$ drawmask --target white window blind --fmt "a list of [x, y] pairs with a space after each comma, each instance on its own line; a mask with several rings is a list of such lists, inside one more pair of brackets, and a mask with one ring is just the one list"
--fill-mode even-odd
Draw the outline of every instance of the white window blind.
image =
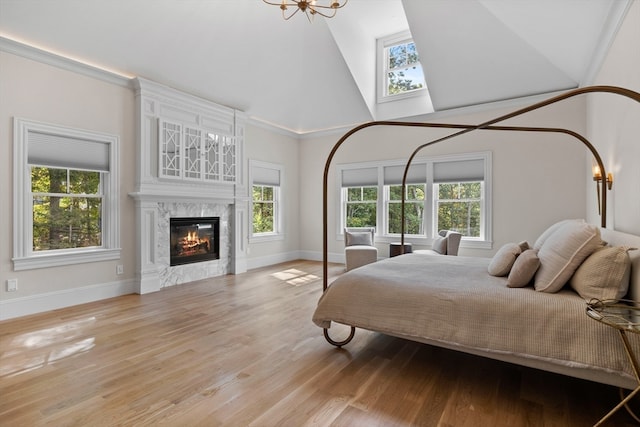
[[484, 159], [475, 159], [473, 160], [466, 160], [442, 162], [434, 163], [434, 183], [451, 182], [459, 182], [480, 181], [484, 180]]
[[[406, 165], [399, 165], [395, 166], [384, 166], [384, 185], [401, 185], [404, 172]], [[427, 182], [427, 171], [426, 164], [412, 164], [407, 174], [406, 184], [419, 184]]]
[[110, 143], [82, 139], [34, 131], [28, 131], [28, 163], [32, 165], [94, 171], [108, 172], [110, 168]]
[[371, 168], [349, 169], [344, 169], [342, 172], [342, 187], [351, 187], [374, 186], [378, 186], [378, 171], [376, 167]]
[[280, 186], [280, 171], [277, 169], [268, 168], [257, 166], [253, 166], [251, 170], [252, 176], [253, 185]]

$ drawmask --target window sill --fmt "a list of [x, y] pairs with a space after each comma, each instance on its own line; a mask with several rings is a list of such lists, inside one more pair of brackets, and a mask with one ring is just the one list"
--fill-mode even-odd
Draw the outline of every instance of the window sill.
[[120, 259], [121, 255], [121, 249], [96, 249], [70, 252], [34, 255], [27, 257], [19, 257], [13, 258], [14, 267], [14, 271], [28, 270], [32, 269], [45, 268], [84, 263], [114, 260]]

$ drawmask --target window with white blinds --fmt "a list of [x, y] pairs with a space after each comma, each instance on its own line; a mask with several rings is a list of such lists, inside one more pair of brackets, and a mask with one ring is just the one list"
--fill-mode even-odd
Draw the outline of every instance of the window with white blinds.
[[[465, 235], [465, 240], [490, 241], [491, 152], [481, 152], [426, 158], [415, 158], [406, 174], [405, 203], [405, 233], [413, 238], [430, 240], [443, 227], [460, 231]], [[345, 164], [338, 166], [338, 184], [340, 188], [338, 235], [345, 226], [356, 224], [376, 227], [378, 236], [396, 238], [401, 230], [402, 182], [407, 161], [387, 161]]]
[[284, 238], [283, 226], [284, 222], [283, 214], [282, 193], [281, 188], [283, 180], [283, 169], [282, 165], [251, 159], [249, 163], [250, 182], [252, 191], [251, 208], [252, 223], [250, 237], [251, 241], [257, 241], [280, 240]]
[[14, 269], [19, 270], [118, 259], [120, 258], [119, 226], [118, 146], [119, 138], [113, 135], [15, 118], [14, 126]]

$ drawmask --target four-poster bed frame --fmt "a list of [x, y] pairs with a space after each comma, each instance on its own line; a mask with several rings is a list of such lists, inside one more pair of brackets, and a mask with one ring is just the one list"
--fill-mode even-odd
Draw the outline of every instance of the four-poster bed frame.
[[[401, 251], [404, 251], [405, 235], [405, 220], [404, 216], [406, 179], [409, 168], [416, 155], [423, 149], [429, 146], [478, 130], [554, 133], [562, 133], [573, 137], [582, 143], [592, 154], [601, 172], [603, 178], [596, 184], [600, 186], [601, 199], [599, 207], [601, 218], [601, 227], [606, 228], [606, 205], [607, 175], [605, 167], [600, 155], [593, 145], [584, 137], [576, 132], [567, 129], [546, 127], [510, 126], [500, 126], [496, 124], [512, 118], [582, 94], [595, 93], [610, 93], [623, 96], [631, 99], [640, 102], [640, 93], [624, 88], [613, 86], [591, 86], [572, 90], [548, 99], [476, 125], [416, 122], [378, 121], [369, 122], [355, 127], [342, 136], [332, 149], [325, 163], [323, 179], [323, 293], [328, 289], [328, 177], [331, 164], [336, 153], [345, 141], [354, 134], [366, 128], [379, 126], [430, 128], [442, 128], [458, 130], [450, 134], [425, 143], [417, 147], [410, 156], [404, 170], [402, 184], [403, 189], [401, 203]], [[355, 327], [351, 326], [350, 335], [342, 341], [335, 341], [329, 335], [327, 328], [323, 328], [324, 337], [330, 344], [340, 347], [350, 342], [355, 334]]]

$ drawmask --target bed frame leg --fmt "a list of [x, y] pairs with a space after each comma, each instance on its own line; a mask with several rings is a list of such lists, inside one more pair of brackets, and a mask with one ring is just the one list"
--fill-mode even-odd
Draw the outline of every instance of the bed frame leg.
[[348, 344], [354, 337], [356, 328], [352, 326], [350, 332], [349, 336], [344, 340], [342, 341], [336, 341], [332, 339], [329, 335], [328, 329], [327, 328], [323, 328], [323, 333], [326, 340], [331, 344], [339, 348], [340, 348], [344, 345]]

